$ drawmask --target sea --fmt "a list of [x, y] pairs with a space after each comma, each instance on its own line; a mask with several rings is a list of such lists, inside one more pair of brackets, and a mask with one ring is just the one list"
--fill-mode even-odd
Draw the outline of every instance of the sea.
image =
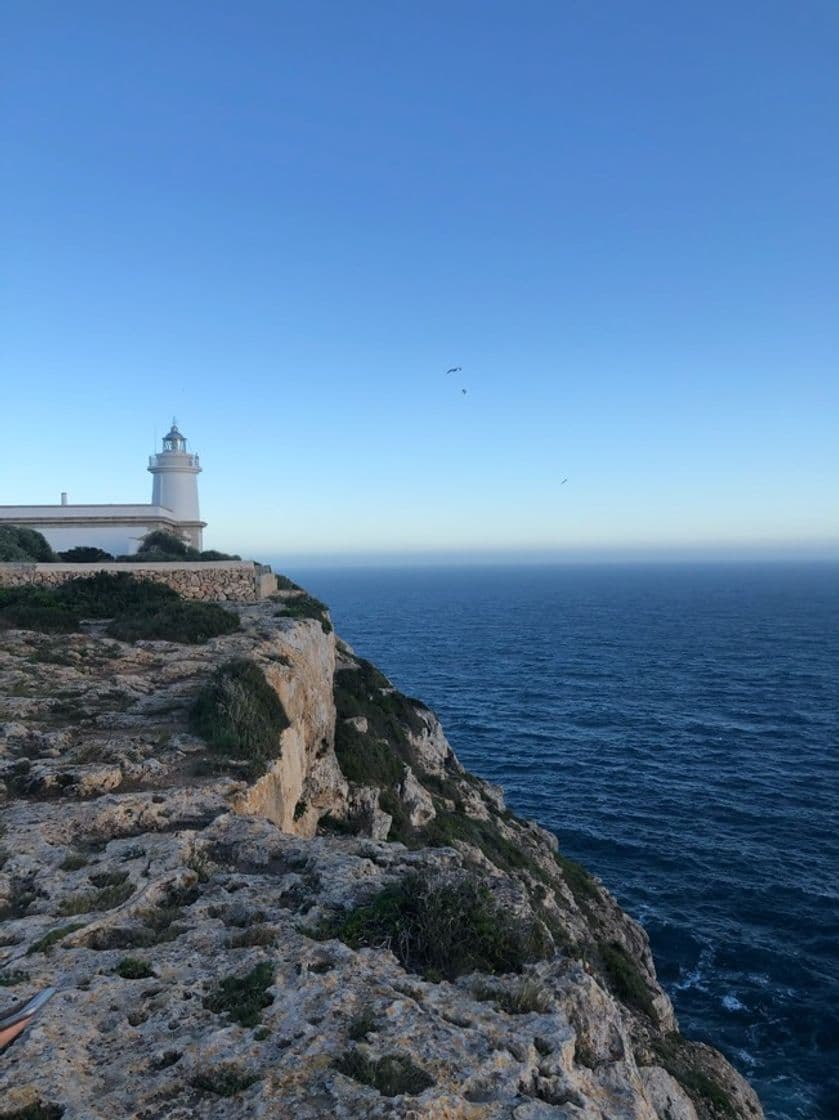
[[562, 851], [596, 874], [649, 933], [661, 982], [671, 997], [684, 1034], [717, 1046], [755, 1086], [770, 1120], [838, 1120], [839, 1108], [839, 565], [752, 564], [298, 569], [275, 564], [327, 603], [340, 636], [381, 668], [402, 691], [425, 700], [439, 715], [449, 740], [465, 767], [505, 788], [510, 808], [556, 832]]

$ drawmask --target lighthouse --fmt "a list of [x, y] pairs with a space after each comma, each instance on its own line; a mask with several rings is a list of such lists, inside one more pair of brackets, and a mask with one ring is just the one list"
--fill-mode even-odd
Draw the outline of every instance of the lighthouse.
[[201, 470], [198, 455], [188, 451], [186, 439], [178, 428], [174, 417], [171, 429], [163, 439], [162, 451], [150, 456], [148, 470], [153, 476], [152, 506], [170, 510], [189, 544], [198, 549], [202, 549], [202, 531], [205, 523], [200, 520], [197, 481], [197, 477]]

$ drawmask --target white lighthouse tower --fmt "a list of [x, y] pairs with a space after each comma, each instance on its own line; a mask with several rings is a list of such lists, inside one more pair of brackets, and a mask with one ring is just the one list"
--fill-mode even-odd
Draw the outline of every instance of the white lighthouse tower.
[[163, 440], [163, 451], [150, 457], [148, 469], [153, 476], [152, 505], [172, 511], [179, 528], [192, 546], [202, 549], [202, 531], [205, 523], [200, 520], [197, 481], [197, 476], [201, 471], [198, 455], [187, 451], [187, 440], [178, 429], [176, 421], [173, 417], [172, 427]]

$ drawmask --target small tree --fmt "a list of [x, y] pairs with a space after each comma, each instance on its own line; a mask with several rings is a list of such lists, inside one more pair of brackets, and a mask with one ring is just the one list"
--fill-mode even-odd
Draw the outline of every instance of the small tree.
[[102, 561], [114, 561], [114, 556], [110, 553], [98, 547], [77, 546], [69, 550], [63, 551], [58, 553], [59, 558], [64, 562], [75, 563], [92, 563]]
[[0, 526], [0, 561], [47, 562], [55, 562], [57, 558], [44, 536], [35, 530], [20, 526]]
[[197, 555], [197, 551], [185, 542], [180, 536], [165, 530], [154, 530], [145, 535], [139, 546], [137, 552], [138, 557], [152, 553], [163, 553], [176, 558], [185, 558]]

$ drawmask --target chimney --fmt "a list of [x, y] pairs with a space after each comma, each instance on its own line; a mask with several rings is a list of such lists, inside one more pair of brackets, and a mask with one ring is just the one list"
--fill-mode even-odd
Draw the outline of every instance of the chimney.
[[61, 505], [65, 507], [68, 503], [68, 497], [67, 492], [61, 492]]

